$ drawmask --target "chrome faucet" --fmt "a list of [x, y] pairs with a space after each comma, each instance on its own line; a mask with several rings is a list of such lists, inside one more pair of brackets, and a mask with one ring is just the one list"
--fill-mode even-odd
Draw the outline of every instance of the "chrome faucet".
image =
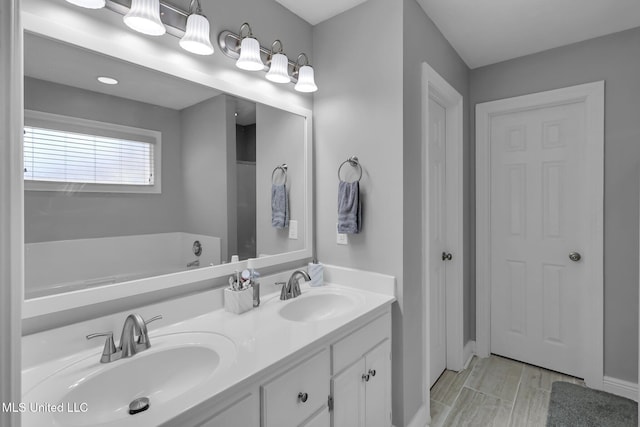
[[191, 262], [187, 263], [186, 267], [188, 268], [196, 266], [197, 267], [201, 266], [200, 265], [200, 261], [201, 260], [197, 259]]
[[138, 314], [130, 314], [126, 319], [124, 323], [119, 346], [115, 346], [113, 338], [113, 332], [96, 333], [85, 336], [88, 340], [98, 337], [107, 336], [100, 362], [103, 363], [109, 363], [124, 358], [129, 358], [140, 352], [150, 348], [150, 343], [146, 324], [163, 318], [160, 314], [146, 321]]
[[280, 300], [286, 300], [297, 297], [301, 294], [299, 283], [299, 276], [304, 277], [306, 281], [311, 281], [310, 276], [305, 271], [301, 270], [295, 270], [286, 284], [283, 283]]

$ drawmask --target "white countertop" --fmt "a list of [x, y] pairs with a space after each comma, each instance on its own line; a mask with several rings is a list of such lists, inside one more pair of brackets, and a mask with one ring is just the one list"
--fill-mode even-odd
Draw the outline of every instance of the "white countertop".
[[[147, 411], [118, 420], [117, 425], [122, 426], [158, 425], [204, 402], [214, 403], [225, 396], [226, 391], [254, 380], [262, 374], [270, 372], [315, 345], [321, 344], [347, 328], [359, 319], [377, 311], [381, 311], [395, 300], [394, 296], [332, 284], [312, 288], [305, 284], [301, 286], [303, 296], [312, 293], [344, 293], [357, 297], [359, 302], [352, 310], [333, 318], [310, 322], [287, 321], [278, 314], [279, 309], [295, 300], [280, 301], [277, 293], [262, 296], [262, 306], [239, 315], [219, 309], [165, 326], [160, 325], [149, 333], [152, 349], [155, 341], [163, 346], [163, 335], [186, 332], [202, 332], [219, 334], [229, 339], [235, 346], [235, 359], [214, 372], [210, 378], [165, 404], [153, 406]], [[33, 396], [41, 403], [57, 404], [57, 401], [42, 402], [37, 390], [54, 373], [87, 358], [92, 358], [95, 362], [91, 364], [92, 372], [105, 367], [99, 363], [103, 343], [100, 339], [93, 348], [55, 359], [36, 364], [23, 370], [23, 403], [29, 404], [29, 399]], [[23, 427], [60, 426], [52, 413], [32, 413], [28, 410], [23, 413]], [[113, 385], [125, 390], [130, 386], [125, 384]], [[127, 361], [114, 361], [113, 366]]]

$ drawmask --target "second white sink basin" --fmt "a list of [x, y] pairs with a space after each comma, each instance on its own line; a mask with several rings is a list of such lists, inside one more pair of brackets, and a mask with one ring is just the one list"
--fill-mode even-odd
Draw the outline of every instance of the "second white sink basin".
[[344, 315], [355, 309], [362, 302], [358, 295], [342, 292], [321, 290], [304, 293], [300, 296], [287, 302], [279, 311], [279, 315], [288, 320], [304, 322], [312, 322], [330, 319]]
[[[65, 411], [53, 413], [54, 426], [103, 426], [120, 425], [124, 421], [136, 421], [143, 425], [145, 419], [164, 405], [210, 378], [215, 372], [231, 365], [236, 359], [236, 348], [232, 341], [220, 334], [194, 332], [164, 335], [151, 338], [152, 347], [129, 358], [103, 364], [99, 363], [99, 354], [92, 355], [55, 373], [43, 381], [24, 396], [25, 402], [49, 402], [64, 405]], [[135, 398], [147, 397], [150, 402], [149, 409], [134, 415], [129, 415], [129, 405]], [[24, 425], [45, 425], [30, 417], [25, 417]], [[79, 409], [75, 413], [71, 408]], [[80, 411], [84, 407], [86, 412]]]

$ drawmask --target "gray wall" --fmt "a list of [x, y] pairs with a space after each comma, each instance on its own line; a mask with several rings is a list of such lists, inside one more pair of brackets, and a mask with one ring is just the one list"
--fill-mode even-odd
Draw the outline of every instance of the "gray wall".
[[[464, 201], [463, 232], [465, 246], [463, 287], [464, 307], [464, 343], [470, 339], [471, 278], [469, 273], [470, 219], [467, 202], [475, 196], [468, 188], [469, 166], [473, 161], [469, 154], [468, 113], [469, 69], [415, 0], [404, 0], [404, 28], [403, 87], [404, 107], [403, 111], [404, 127], [403, 164], [396, 169], [403, 171], [403, 231], [404, 309], [403, 328], [404, 340], [409, 343], [405, 348], [405, 390], [420, 390], [422, 377], [415, 374], [422, 371], [421, 352], [417, 350], [417, 344], [423, 345], [425, 332], [422, 322], [423, 283], [422, 270], [423, 258], [422, 247], [422, 201], [424, 190], [422, 179], [422, 63], [427, 63], [463, 96], [463, 144], [464, 148], [463, 171], [463, 197]], [[406, 412], [409, 416], [418, 409], [421, 402], [421, 393], [413, 392], [404, 395]], [[451, 248], [455, 255], [457, 248]]]
[[[413, 361], [419, 357], [420, 347], [414, 342], [408, 350], [409, 343], [403, 337], [403, 204], [403, 146], [402, 5], [395, 1], [383, 0], [371, 0], [315, 26], [313, 34], [317, 83], [320, 89], [314, 96], [315, 138], [315, 192], [316, 228], [315, 232], [317, 256], [321, 262], [390, 274], [396, 277], [399, 294], [399, 304], [393, 304], [393, 423], [398, 426], [405, 425], [406, 417], [413, 417], [415, 395], [421, 396], [421, 388], [404, 387], [405, 371], [409, 375], [409, 369], [417, 369], [412, 376], [421, 370]], [[363, 228], [359, 235], [349, 235], [349, 246], [337, 246], [336, 241], [338, 166], [351, 155], [358, 156], [364, 171], [360, 186], [363, 209]], [[405, 357], [411, 364], [405, 366]]]
[[[275, 254], [303, 249], [305, 244], [303, 230], [305, 226], [304, 221], [305, 184], [304, 175], [304, 143], [305, 121], [303, 117], [257, 103], [256, 114], [256, 224], [257, 254]], [[271, 196], [272, 174], [274, 168], [284, 163], [288, 165], [286, 186], [288, 194], [290, 220], [298, 220], [299, 239], [288, 239], [289, 228], [278, 229], [271, 226]], [[277, 173], [275, 179], [279, 182]]]
[[245, 161], [256, 162], [256, 124], [246, 125], [247, 126], [236, 125], [236, 159], [239, 161]]
[[[478, 103], [601, 80], [605, 80], [605, 204], [604, 242], [605, 332], [605, 375], [632, 382], [638, 382], [638, 185], [637, 169], [640, 158], [640, 27], [623, 32], [476, 69], [471, 72], [470, 109]], [[475, 133], [475, 122], [471, 129], [472, 140]]]
[[27, 109], [154, 130], [162, 132], [162, 194], [73, 193], [25, 191], [25, 243], [45, 241], [181, 231], [182, 219], [182, 189], [180, 139], [180, 119], [178, 111], [143, 103], [25, 77], [25, 109]]
[[[230, 255], [234, 254], [237, 243], [236, 236], [229, 236], [228, 192], [236, 191], [235, 184], [229, 182], [230, 169], [234, 169], [232, 180], [236, 181], [235, 160], [235, 122], [233, 118], [234, 108], [229, 108], [227, 95], [220, 95], [182, 110], [180, 114], [182, 122], [182, 168], [184, 188], [185, 232], [221, 237], [221, 260], [229, 261]], [[232, 119], [232, 133], [228, 135], [229, 115]], [[235, 212], [237, 205], [234, 198], [233, 208]], [[228, 160], [229, 155], [232, 159], [230, 168]], [[229, 144], [233, 138], [233, 145]]]

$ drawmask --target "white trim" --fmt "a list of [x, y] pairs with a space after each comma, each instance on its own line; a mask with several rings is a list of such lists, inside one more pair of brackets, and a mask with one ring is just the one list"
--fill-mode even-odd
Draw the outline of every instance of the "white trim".
[[[23, 295], [24, 273], [23, 184], [22, 151], [22, 143], [23, 75], [22, 27], [19, 0], [0, 1], [0, 83], [3, 95], [0, 100], [0, 236], [0, 288], [0, 336], [2, 340], [0, 347], [0, 402], [18, 404], [21, 399], [21, 306]], [[0, 425], [20, 426], [20, 413], [1, 411], [0, 416]]]
[[424, 427], [429, 426], [431, 421], [429, 411], [429, 404], [423, 404], [418, 410], [414, 416], [411, 420], [407, 425], [407, 427]]
[[464, 346], [463, 355], [464, 365], [463, 369], [467, 369], [469, 366], [471, 361], [475, 354], [476, 345], [476, 341], [470, 340]]
[[446, 311], [447, 369], [458, 371], [463, 368], [463, 268], [464, 264], [463, 233], [463, 97], [427, 63], [422, 63], [422, 182], [424, 186], [422, 201], [422, 218], [423, 234], [422, 238], [423, 258], [422, 274], [423, 280], [422, 287], [423, 291], [422, 324], [425, 329], [423, 347], [423, 384], [422, 389], [427, 422], [430, 422], [430, 355], [429, 351], [430, 341], [430, 285], [428, 281], [430, 268], [429, 238], [430, 234], [428, 205], [429, 195], [428, 176], [429, 101], [430, 97], [437, 99], [446, 109], [446, 163], [447, 174], [446, 179], [447, 203], [447, 238], [451, 245], [449, 249], [454, 256], [447, 271]]
[[25, 180], [25, 191], [58, 191], [69, 192], [71, 187], [76, 192], [123, 193], [142, 193], [161, 194], [162, 174], [162, 133], [159, 131], [128, 126], [112, 123], [90, 120], [76, 117], [24, 109], [24, 126], [44, 127], [50, 129], [116, 138], [120, 138], [152, 144], [153, 148], [153, 169], [154, 185], [125, 185], [59, 182], [53, 182], [33, 180]]
[[584, 312], [588, 314], [583, 322], [585, 329], [585, 342], [582, 353], [585, 358], [585, 381], [589, 387], [599, 389], [603, 387], [604, 351], [603, 333], [604, 305], [603, 271], [604, 163], [604, 81], [600, 81], [581, 85], [479, 104], [476, 107], [476, 307], [477, 318], [476, 349], [478, 356], [487, 357], [490, 352], [490, 285], [491, 281], [490, 260], [491, 235], [490, 222], [491, 179], [490, 148], [490, 122], [491, 116], [543, 106], [560, 105], [574, 102], [584, 102], [586, 107], [587, 141], [587, 167], [589, 172], [586, 184], [592, 197], [590, 209], [585, 214], [589, 215], [589, 224], [592, 231], [585, 252], [591, 253], [590, 262], [584, 266], [589, 269], [587, 275], [590, 279], [585, 293]]
[[637, 402], [638, 398], [639, 389], [638, 384], [623, 380], [611, 377], [605, 376], [603, 382], [603, 390], [610, 393], [633, 400]]

